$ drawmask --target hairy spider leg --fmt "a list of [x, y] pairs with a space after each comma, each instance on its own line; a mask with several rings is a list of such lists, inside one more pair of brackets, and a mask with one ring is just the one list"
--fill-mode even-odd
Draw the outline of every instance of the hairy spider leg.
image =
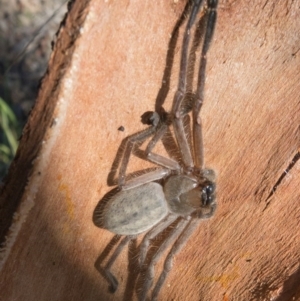
[[163, 254], [166, 249], [171, 243], [173, 241], [178, 237], [190, 222], [192, 217], [188, 216], [187, 218], [181, 218], [177, 225], [163, 242], [158, 249], [152, 258], [147, 269], [145, 278], [143, 286], [141, 293], [139, 297], [139, 301], [145, 301], [146, 299], [147, 293], [152, 285], [155, 273], [155, 269], [154, 271], [155, 266], [160, 258]]
[[[164, 178], [166, 176], [170, 173], [171, 170], [180, 170], [180, 165], [175, 160], [153, 153], [152, 151], [155, 146], [165, 133], [169, 127], [165, 124], [160, 123], [151, 126], [145, 130], [133, 135], [129, 137], [127, 142], [125, 146], [125, 149], [121, 163], [119, 172], [118, 185], [123, 190], [127, 190], [141, 185], [147, 183]], [[129, 180], [125, 182], [126, 172], [130, 156], [136, 143], [140, 143], [144, 141], [152, 135], [154, 135], [147, 146], [145, 151], [140, 150], [144, 155], [146, 159], [165, 168], [160, 168], [149, 173], [138, 176], [133, 179]]]
[[182, 157], [182, 159], [186, 167], [191, 168], [194, 166], [192, 155], [185, 133], [184, 128], [183, 122], [180, 110], [182, 102], [187, 92], [187, 84], [188, 62], [188, 55], [189, 45], [190, 39], [191, 29], [194, 23], [198, 12], [200, 8], [203, 4], [203, 0], [195, 0], [192, 9], [184, 34], [181, 55], [181, 56], [178, 87], [174, 97], [173, 105], [172, 109], [173, 121], [174, 130], [176, 138]]
[[[183, 160], [186, 166], [193, 167], [194, 163], [191, 152], [184, 129], [184, 127], [180, 110], [183, 98], [186, 94], [188, 59], [188, 52], [190, 37], [190, 32], [200, 8], [201, 8], [203, 0], [195, 0], [186, 28], [183, 40], [180, 68], [180, 73], [179, 78], [178, 89], [175, 95], [172, 111], [174, 115], [174, 123], [175, 133], [182, 155]], [[207, 11], [205, 16], [207, 20], [206, 30], [203, 45], [200, 61], [198, 80], [198, 87], [195, 94], [196, 98], [193, 107], [193, 143], [195, 147], [194, 154], [196, 167], [202, 169], [204, 168], [204, 156], [201, 119], [199, 115], [203, 100], [203, 94], [205, 81], [206, 61], [206, 56], [213, 36], [217, 15], [216, 11], [217, 5], [217, 0], [209, 0]], [[180, 168], [178, 162], [169, 158], [153, 153], [152, 150], [165, 133], [168, 127], [164, 123], [156, 132], [154, 136], [149, 143], [146, 149], [145, 154], [148, 160], [159, 165], [163, 166], [172, 170], [179, 170]]]
[[153, 148], [154, 148], [158, 141], [160, 141], [167, 131], [168, 129], [168, 125], [166, 124], [162, 124], [160, 128], [153, 137], [148, 144], [145, 151], [147, 158], [148, 159], [157, 164], [168, 168], [172, 170], [179, 170], [180, 166], [178, 162], [170, 158], [165, 157], [152, 152]]
[[203, 144], [202, 125], [201, 118], [199, 114], [203, 103], [204, 97], [204, 92], [207, 56], [211, 41], [213, 37], [216, 22], [217, 14], [217, 8], [218, 0], [208, 0], [208, 6], [206, 15], [207, 21], [206, 28], [200, 61], [198, 77], [198, 82], [197, 89], [195, 95], [195, 101], [193, 107], [193, 114], [192, 112], [193, 120], [193, 142], [194, 150], [195, 166], [199, 169], [204, 169], [204, 151]]
[[175, 242], [165, 260], [163, 270], [152, 292], [152, 296], [151, 300], [153, 301], [157, 300], [158, 295], [161, 288], [166, 278], [172, 267], [173, 263], [173, 257], [178, 253], [179, 253], [184, 246], [188, 240], [190, 236], [198, 226], [199, 222], [200, 224], [200, 219], [195, 218], [195, 219], [190, 218], [192, 219], [187, 223], [183, 224], [181, 228], [177, 230], [179, 231], [177, 232], [181, 231], [179, 238]]
[[192, 217], [190, 222], [189, 224], [185, 224], [185, 228], [183, 225], [178, 231], [178, 233], [180, 229], [182, 231], [179, 237], [176, 241], [165, 260], [163, 270], [152, 292], [152, 301], [156, 301], [160, 290], [166, 278], [172, 267], [173, 263], [173, 258], [176, 254], [180, 252], [187, 242], [192, 233], [193, 233], [198, 226], [201, 220], [204, 219], [210, 218], [214, 213], [216, 208], [216, 204], [213, 204], [209, 213], [201, 215], [201, 217], [200, 218], [194, 217]]
[[[143, 184], [149, 182], [163, 178], [166, 175], [164, 170], [161, 174], [159, 170], [146, 177], [141, 179], [138, 177], [131, 181], [131, 185], [125, 186], [126, 169], [128, 165], [129, 159], [135, 143], [144, 141], [149, 137], [154, 134], [153, 138], [148, 145], [145, 154], [146, 158], [150, 161], [157, 164], [172, 170], [179, 170], [180, 168], [179, 164], [174, 160], [159, 155], [152, 152], [152, 150], [156, 144], [167, 130], [167, 126], [159, 122], [155, 123], [147, 129], [130, 137], [129, 138], [126, 144], [119, 172], [119, 177], [118, 186], [123, 189], [129, 189]], [[203, 0], [195, 0], [186, 28], [183, 40], [178, 88], [173, 101], [172, 115], [174, 115], [174, 126], [176, 138], [180, 148], [184, 164], [188, 167], [193, 167], [194, 165], [191, 153], [184, 130], [184, 126], [180, 114], [180, 109], [182, 101], [186, 93], [188, 58], [188, 52], [190, 37], [190, 32], [200, 8], [202, 6]]]
[[124, 186], [125, 183], [126, 171], [131, 153], [135, 144], [135, 143], [144, 141], [153, 134], [156, 130], [157, 125], [153, 125], [146, 129], [129, 137], [128, 137], [122, 159], [119, 171], [118, 185], [120, 188]]
[[140, 251], [139, 249], [140, 254], [139, 259], [139, 264], [141, 268], [143, 264], [144, 264], [149, 247], [150, 241], [163, 231], [170, 225], [178, 218], [178, 216], [173, 214], [169, 214], [165, 219], [156, 225], [150, 230], [147, 232], [142, 241], [140, 245]]
[[117, 289], [118, 287], [118, 282], [115, 276], [110, 271], [112, 266], [122, 251], [125, 246], [132, 240], [136, 238], [136, 235], [131, 235], [133, 236], [126, 236], [122, 239], [112, 255], [104, 268], [104, 272], [108, 281], [110, 285], [110, 289], [113, 294]]

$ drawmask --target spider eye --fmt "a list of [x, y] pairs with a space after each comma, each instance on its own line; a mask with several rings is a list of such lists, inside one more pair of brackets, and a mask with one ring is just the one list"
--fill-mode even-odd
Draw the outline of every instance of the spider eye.
[[215, 184], [211, 182], [209, 182], [203, 187], [202, 192], [202, 202], [203, 206], [207, 206], [208, 205], [214, 200]]

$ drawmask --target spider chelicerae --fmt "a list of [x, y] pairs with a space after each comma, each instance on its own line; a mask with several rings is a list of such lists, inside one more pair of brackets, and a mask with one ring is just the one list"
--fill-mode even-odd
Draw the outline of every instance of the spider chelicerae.
[[[172, 265], [173, 258], [183, 247], [201, 220], [212, 216], [216, 208], [215, 188], [215, 171], [204, 167], [204, 161], [201, 119], [199, 115], [203, 103], [207, 55], [213, 35], [217, 16], [217, 0], [195, 0], [191, 4], [190, 11], [182, 42], [180, 66], [178, 87], [174, 97], [171, 112], [162, 114], [155, 112], [148, 114], [146, 118], [150, 125], [146, 130], [136, 133], [128, 138], [120, 165], [118, 180], [118, 191], [107, 202], [103, 211], [96, 208], [94, 215], [94, 221], [97, 226], [103, 227], [116, 234], [125, 236], [116, 248], [104, 268], [105, 275], [110, 284], [111, 289], [114, 293], [118, 286], [118, 281], [111, 272], [111, 267], [125, 246], [140, 234], [146, 232], [140, 244], [139, 255], [139, 266], [143, 267], [149, 249], [150, 241], [162, 232], [172, 224], [177, 222], [155, 252], [147, 265], [143, 286], [139, 295], [139, 300], [144, 301], [153, 283], [154, 275], [154, 266], [163, 254], [167, 247], [172, 246], [165, 260], [163, 269], [152, 291], [151, 300], [156, 300], [160, 290]], [[187, 84], [188, 79], [189, 49], [191, 32], [200, 11], [203, 28], [203, 41], [198, 74], [197, 88], [195, 92], [188, 91]], [[126, 181], [126, 171], [130, 156], [136, 145], [140, 145], [149, 138], [151, 138], [142, 154], [147, 160], [158, 165], [160, 167]], [[170, 127], [172, 127], [180, 154], [180, 160], [158, 154], [153, 152], [154, 147], [163, 138]], [[192, 118], [191, 135], [190, 143], [187, 132], [185, 118], [191, 113]], [[189, 97], [189, 103], [185, 100]]]

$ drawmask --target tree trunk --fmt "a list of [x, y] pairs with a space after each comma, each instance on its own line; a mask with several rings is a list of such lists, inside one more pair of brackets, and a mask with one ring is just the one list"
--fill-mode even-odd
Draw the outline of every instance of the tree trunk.
[[[170, 110], [178, 79], [178, 67], [184, 23], [180, 28], [178, 41], [175, 27], [186, 5], [186, 1], [105, 1], [92, 0], [74, 2], [59, 32], [47, 73], [42, 82], [37, 102], [25, 127], [18, 152], [1, 192], [1, 237], [4, 245], [1, 253], [0, 300], [73, 300], [137, 300], [134, 279], [136, 260], [134, 243], [124, 250], [112, 269], [119, 282], [119, 287], [115, 294], [109, 293], [107, 282], [99, 272], [98, 262], [104, 267], [106, 261], [101, 261], [115, 244], [114, 234], [93, 225], [93, 214], [98, 202], [112, 189], [110, 176], [115, 174], [113, 162], [118, 160], [117, 153], [123, 139], [147, 127], [140, 122], [140, 116], [145, 112], [157, 108], [163, 101], [165, 110]], [[201, 114], [203, 124], [206, 166], [217, 171], [217, 197], [218, 207], [214, 217], [202, 222], [183, 249], [175, 258], [173, 267], [159, 296], [160, 300], [300, 300], [300, 235], [300, 189], [300, 126], [300, 55], [300, 10], [298, 1], [223, 1], [219, 4], [217, 26], [208, 58], [205, 98]], [[152, 165], [132, 155], [128, 171], [142, 170]], [[160, 261], [155, 270], [160, 271], [162, 266]]]

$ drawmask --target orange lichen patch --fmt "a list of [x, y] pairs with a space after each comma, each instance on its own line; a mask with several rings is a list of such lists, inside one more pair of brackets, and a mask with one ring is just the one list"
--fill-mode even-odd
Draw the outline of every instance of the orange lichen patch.
[[228, 289], [232, 282], [239, 278], [240, 275], [239, 268], [238, 266], [234, 266], [231, 270], [230, 272], [219, 275], [207, 276], [200, 277], [202, 276], [197, 277], [198, 280], [202, 282], [210, 283], [215, 282], [220, 283], [220, 284], [224, 289]]
[[59, 190], [64, 193], [64, 198], [68, 215], [70, 219], [74, 219], [74, 204], [71, 198], [71, 195], [69, 186], [65, 184], [60, 184], [59, 186]]

